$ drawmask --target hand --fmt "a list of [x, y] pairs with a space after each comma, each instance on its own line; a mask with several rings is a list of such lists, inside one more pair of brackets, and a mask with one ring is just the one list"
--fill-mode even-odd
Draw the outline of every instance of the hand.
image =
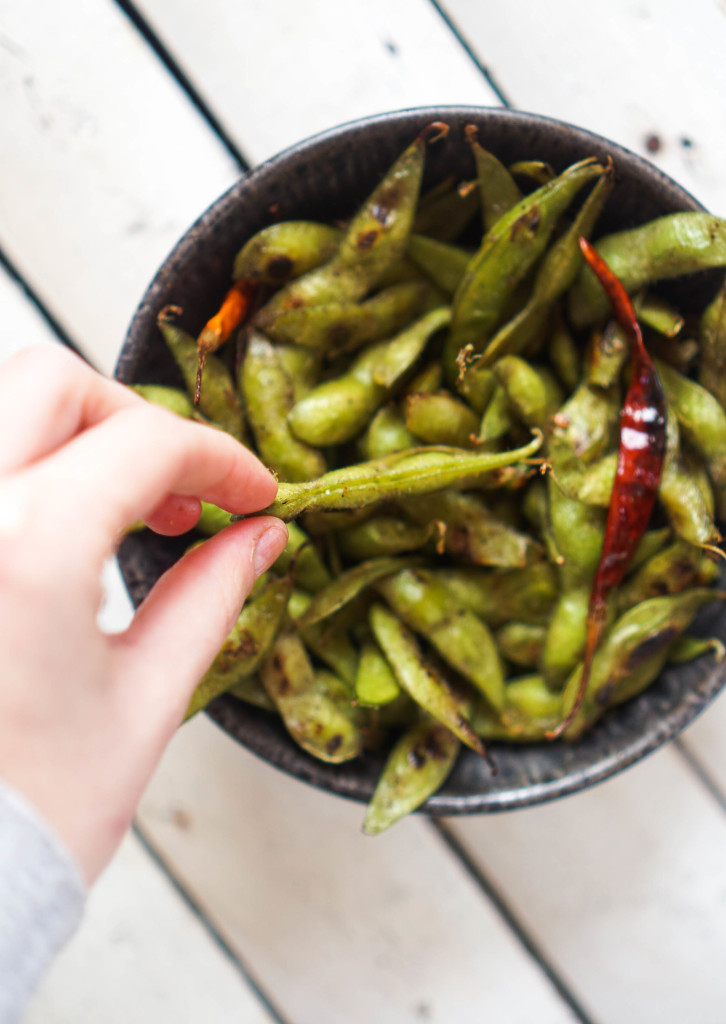
[[18, 355], [1, 369], [0, 446], [0, 777], [26, 796], [59, 834], [90, 884], [105, 867], [129, 825], [139, 799], [165, 747], [181, 721], [193, 689], [219, 649], [255, 579], [275, 560], [286, 543], [286, 526], [269, 515], [237, 522], [180, 560], [159, 581], [124, 634], [107, 636], [95, 624], [102, 596], [101, 570], [125, 526], [142, 517], [153, 530], [168, 535], [184, 533], [196, 523], [202, 498], [238, 514], [264, 509], [275, 497], [277, 481], [250, 452], [228, 435], [155, 408], [118, 383], [104, 379], [64, 350], [43, 348]]

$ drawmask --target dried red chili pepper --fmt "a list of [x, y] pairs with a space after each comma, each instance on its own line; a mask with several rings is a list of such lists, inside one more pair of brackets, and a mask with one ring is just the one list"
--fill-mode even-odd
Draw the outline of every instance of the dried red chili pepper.
[[657, 496], [663, 465], [666, 440], [666, 408], [664, 392], [656, 370], [643, 342], [642, 334], [631, 302], [622, 284], [588, 241], [581, 237], [579, 243], [586, 261], [606, 292], [618, 321], [630, 342], [632, 378], [621, 414], [618, 466], [610, 502], [601, 557], [593, 582], [588, 608], [585, 653], [581, 679], [573, 706], [563, 721], [546, 736], [551, 739], [560, 736], [573, 720], [583, 700], [593, 659], [605, 626], [609, 595], [623, 578], [633, 554], [646, 529]]
[[201, 332], [197, 341], [198, 351], [198, 364], [194, 404], [199, 405], [203, 371], [207, 354], [216, 350], [228, 339], [231, 334], [247, 318], [257, 291], [256, 285], [243, 279], [235, 281], [227, 293], [218, 312], [209, 320]]

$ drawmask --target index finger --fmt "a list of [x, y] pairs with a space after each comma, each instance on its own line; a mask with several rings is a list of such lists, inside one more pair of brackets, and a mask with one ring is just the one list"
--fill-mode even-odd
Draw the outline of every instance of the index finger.
[[[277, 481], [254, 454], [230, 436], [218, 430], [177, 417], [143, 402], [136, 406], [120, 410], [79, 435], [49, 457], [17, 475], [34, 498], [25, 512], [33, 519], [37, 537], [49, 534], [55, 542], [65, 534], [103, 558], [112, 550], [121, 531], [132, 522], [150, 514], [168, 494], [192, 495], [238, 514], [258, 511], [269, 505], [277, 492]], [[79, 531], [79, 516], [83, 517], [83, 531]]]

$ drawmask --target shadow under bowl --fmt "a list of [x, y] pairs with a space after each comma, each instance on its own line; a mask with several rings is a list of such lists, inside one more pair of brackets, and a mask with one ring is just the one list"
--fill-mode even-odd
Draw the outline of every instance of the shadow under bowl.
[[[156, 325], [157, 312], [170, 303], [183, 306], [182, 326], [195, 336], [226, 294], [235, 253], [252, 234], [275, 220], [308, 219], [330, 222], [349, 217], [405, 147], [431, 122], [444, 121], [451, 127], [448, 136], [428, 147], [424, 189], [452, 172], [460, 180], [474, 178], [474, 165], [464, 130], [469, 123], [478, 126], [478, 140], [506, 164], [523, 159], [545, 160], [557, 171], [586, 156], [614, 160], [617, 184], [598, 226], [598, 235], [628, 227], [670, 212], [703, 209], [688, 193], [645, 160], [598, 136], [563, 123], [514, 111], [471, 107], [439, 107], [389, 113], [345, 125], [299, 143], [248, 173], [198, 219], [163, 263], [134, 316], [115, 373], [122, 383], [183, 383]], [[573, 744], [490, 745], [499, 771], [495, 777], [483, 758], [465, 749], [446, 783], [421, 809], [428, 813], [449, 814], [493, 811], [532, 805], [585, 788], [624, 769], [678, 734], [719, 692], [726, 681], [726, 665], [714, 665], [711, 657], [666, 670], [642, 695], [610, 711], [585, 737]], [[296, 746], [277, 717], [229, 697], [220, 697], [207, 711], [230, 735], [275, 766], [322, 789], [363, 801], [370, 800], [386, 754], [370, 754], [336, 767], [315, 760]], [[147, 532], [126, 537], [119, 553], [120, 568], [135, 606], [142, 601], [160, 575], [180, 556], [189, 540], [163, 538]], [[702, 309], [719, 284], [718, 274], [704, 273], [669, 283], [664, 292], [684, 311]], [[713, 605], [699, 619], [701, 629], [726, 641], [726, 622]]]

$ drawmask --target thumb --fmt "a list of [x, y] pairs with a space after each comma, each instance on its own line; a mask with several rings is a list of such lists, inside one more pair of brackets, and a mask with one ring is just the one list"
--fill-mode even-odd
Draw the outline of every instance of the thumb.
[[114, 649], [116, 682], [134, 703], [134, 714], [147, 716], [147, 725], [153, 722], [175, 728], [181, 720], [194, 688], [217, 654], [236, 619], [255, 581], [278, 557], [287, 542], [287, 529], [281, 521], [269, 516], [262, 516], [235, 523], [187, 554], [161, 577], [141, 606], [127, 631], [110, 639]]

